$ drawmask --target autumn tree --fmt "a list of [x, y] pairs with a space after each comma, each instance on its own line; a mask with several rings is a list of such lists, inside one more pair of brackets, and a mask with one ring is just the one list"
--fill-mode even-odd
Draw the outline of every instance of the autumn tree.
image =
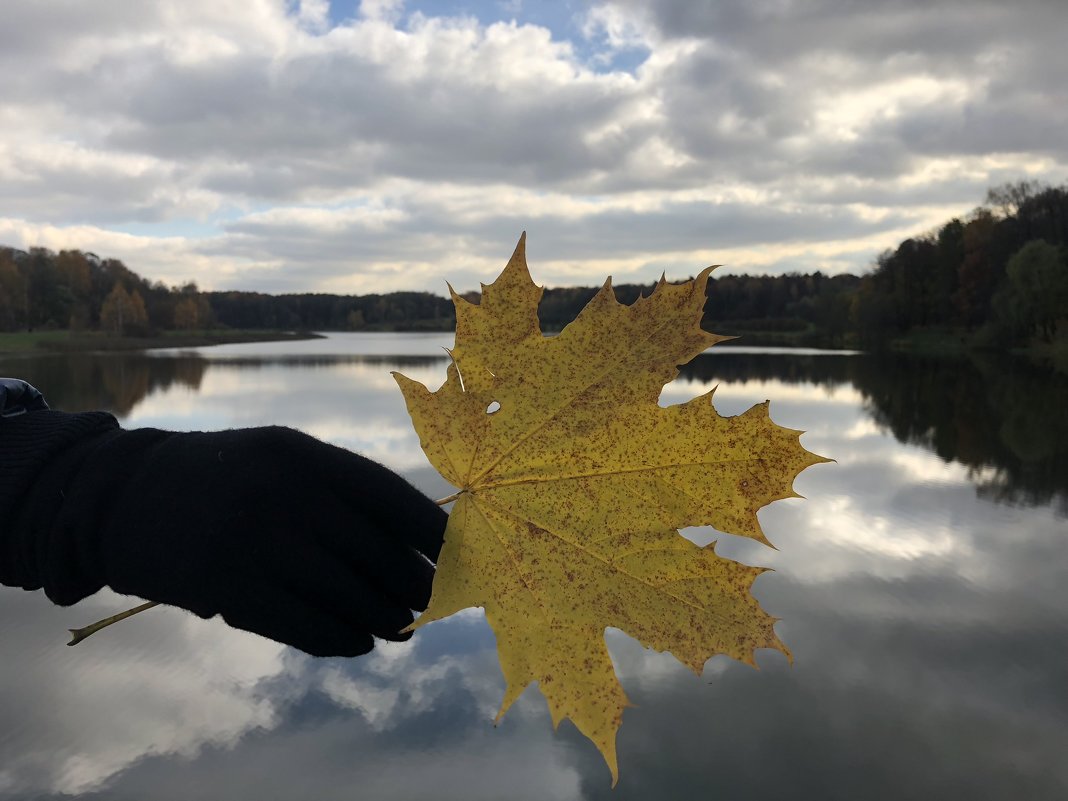
[[982, 208], [965, 225], [962, 236], [964, 254], [958, 270], [958, 287], [954, 297], [954, 305], [958, 322], [972, 329], [985, 321], [991, 298], [996, 288], [997, 266], [992, 256], [992, 247], [997, 219], [988, 211]]
[[197, 303], [191, 298], [183, 298], [174, 305], [173, 321], [175, 329], [189, 330], [197, 328]]
[[127, 292], [121, 283], [117, 283], [103, 302], [100, 314], [101, 328], [111, 335], [128, 335], [144, 333], [147, 327], [148, 319], [143, 299], [138, 291]]
[[1007, 324], [1010, 329], [1026, 337], [1037, 336], [1045, 342], [1053, 341], [1059, 321], [1068, 317], [1068, 248], [1053, 245], [1043, 240], [1033, 240], [1022, 247], [1010, 260], [1007, 266], [1007, 282], [999, 291], [995, 301], [995, 311]]
[[209, 301], [199, 290], [195, 282], [189, 282], [178, 289], [177, 294], [178, 298], [174, 305], [173, 316], [174, 328], [187, 330], [202, 329], [209, 327], [214, 323], [214, 314]]
[[362, 330], [366, 324], [362, 310], [358, 309], [351, 310], [347, 317], [347, 325], [350, 330], [357, 331]]
[[1022, 179], [989, 188], [986, 197], [986, 205], [1000, 211], [1003, 217], [1008, 217], [1016, 215], [1021, 206], [1028, 200], [1048, 188], [1039, 181]]
[[26, 287], [25, 281], [10, 251], [0, 250], [0, 331], [14, 331], [26, 325], [27, 304]]

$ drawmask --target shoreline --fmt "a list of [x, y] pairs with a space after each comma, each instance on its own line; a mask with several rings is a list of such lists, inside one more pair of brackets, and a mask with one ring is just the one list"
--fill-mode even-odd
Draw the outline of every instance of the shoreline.
[[213, 329], [201, 331], [167, 331], [154, 336], [136, 337], [115, 337], [97, 332], [72, 332], [63, 330], [8, 333], [0, 333], [0, 355], [55, 353], [139, 351], [162, 348], [188, 348], [224, 344], [305, 340], [323, 338], [320, 334], [301, 331], [274, 331]]
[[[137, 337], [116, 337], [97, 332], [73, 332], [64, 330], [0, 333], [0, 357], [49, 353], [127, 352], [166, 348], [188, 348], [227, 344], [308, 340], [324, 338], [323, 334], [305, 331], [238, 329], [210, 329], [201, 331], [165, 331], [153, 336]], [[850, 336], [835, 340], [798, 332], [744, 331], [729, 341], [718, 343], [718, 349], [762, 347], [845, 350], [871, 354], [890, 353], [924, 356], [962, 357], [976, 353], [1002, 353], [1053, 364], [1059, 370], [1068, 371], [1068, 342], [1063, 337], [1052, 343], [1034, 343], [1026, 347], [1000, 348], [977, 345], [960, 332], [952, 332], [949, 336], [907, 335], [893, 339], [876, 348], [862, 348]], [[440, 333], [449, 333], [453, 329], [441, 329]]]

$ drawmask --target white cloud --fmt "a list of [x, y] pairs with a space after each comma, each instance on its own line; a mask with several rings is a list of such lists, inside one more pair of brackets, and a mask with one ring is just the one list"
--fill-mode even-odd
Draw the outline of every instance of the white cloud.
[[654, 43], [652, 33], [644, 14], [637, 13], [633, 10], [614, 5], [609, 4], [593, 6], [587, 13], [582, 26], [582, 33], [589, 40], [603, 39], [608, 52], [599, 54], [596, 59], [609, 64], [614, 52], [638, 49], [651, 49]]
[[403, 0], [360, 0], [359, 7], [361, 16], [369, 19], [382, 20], [393, 23], [399, 18], [403, 7]]

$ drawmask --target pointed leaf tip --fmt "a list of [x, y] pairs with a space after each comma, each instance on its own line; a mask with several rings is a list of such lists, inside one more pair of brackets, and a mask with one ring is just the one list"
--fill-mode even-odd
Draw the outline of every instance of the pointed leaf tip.
[[446, 282], [449, 290], [450, 297], [456, 309], [477, 306], [456, 291], [450, 282]]

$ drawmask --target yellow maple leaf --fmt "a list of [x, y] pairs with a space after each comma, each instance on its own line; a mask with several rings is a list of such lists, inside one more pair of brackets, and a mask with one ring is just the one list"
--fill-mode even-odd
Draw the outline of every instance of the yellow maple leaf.
[[774, 621], [749, 593], [754, 579], [764, 571], [716, 556], [713, 547], [699, 547], [679, 534], [679, 527], [703, 525], [766, 542], [755, 512], [773, 500], [794, 496], [791, 482], [804, 467], [826, 460], [802, 448], [798, 432], [772, 423], [766, 401], [735, 417], [723, 418], [713, 408], [711, 392], [674, 407], [657, 405], [662, 386], [677, 376], [677, 367], [724, 338], [700, 329], [709, 269], [693, 280], [676, 286], [661, 280], [652, 295], [629, 306], [617, 302], [609, 280], [574, 321], [556, 336], [542, 336], [536, 312], [542, 292], [526, 270], [524, 234], [502, 274], [474, 305], [455, 294], [456, 339], [445, 383], [436, 391], [394, 372], [426, 455], [443, 476], [459, 490], [450, 515], [428, 609], [412, 627], [417, 628], [469, 607], [483, 607], [494, 633], [507, 686], [498, 720], [529, 684], [536, 681], [547, 700], [555, 727], [566, 716], [598, 746], [617, 781], [615, 738], [628, 699], [619, 685], [604, 640], [605, 627], [617, 627], [656, 651], [668, 651], [699, 675], [710, 656], [723, 653], [753, 665], [754, 648], [786, 649], [773, 631]]

